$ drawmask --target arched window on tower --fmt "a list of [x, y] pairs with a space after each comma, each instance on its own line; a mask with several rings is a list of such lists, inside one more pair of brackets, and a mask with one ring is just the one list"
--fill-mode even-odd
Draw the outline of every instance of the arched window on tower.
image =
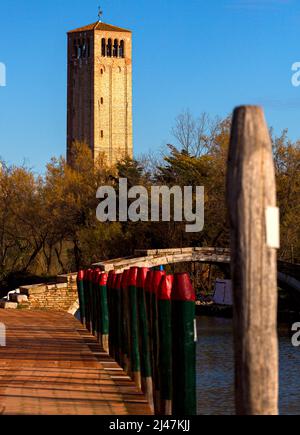
[[113, 57], [118, 57], [119, 52], [118, 54], [118, 52], [119, 44], [117, 39], [115, 39], [114, 42], [113, 53]]
[[82, 42], [78, 41], [77, 50], [77, 59], [80, 59], [82, 55], [82, 50], [81, 43]]
[[89, 59], [90, 55], [90, 38], [88, 38], [87, 41], [87, 56]]
[[124, 40], [121, 40], [119, 48], [119, 57], [124, 58], [125, 56], [125, 45]]
[[77, 42], [75, 38], [73, 41], [73, 57], [76, 58], [77, 56]]
[[87, 48], [86, 41], [83, 41], [82, 48], [82, 58], [86, 58], [87, 56]]
[[110, 39], [108, 39], [107, 50], [107, 55], [108, 57], [112, 57], [112, 40]]
[[106, 39], [104, 38], [102, 38], [102, 56], [105, 57], [106, 55]]

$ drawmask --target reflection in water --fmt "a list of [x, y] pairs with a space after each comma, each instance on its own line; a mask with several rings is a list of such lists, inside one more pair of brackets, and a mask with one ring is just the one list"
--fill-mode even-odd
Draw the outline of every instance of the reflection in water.
[[[198, 414], [207, 415], [230, 414], [234, 414], [234, 376], [233, 357], [232, 334], [232, 321], [227, 319], [208, 317], [200, 317], [198, 321], [197, 374], [197, 382]], [[287, 328], [279, 330], [280, 362], [280, 414], [295, 414], [300, 415], [300, 376], [299, 372], [300, 364], [300, 348], [294, 348], [291, 344]]]

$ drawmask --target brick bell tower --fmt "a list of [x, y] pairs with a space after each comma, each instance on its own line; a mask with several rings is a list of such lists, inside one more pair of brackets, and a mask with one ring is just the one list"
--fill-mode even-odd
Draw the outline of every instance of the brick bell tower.
[[72, 144], [76, 141], [87, 143], [92, 150], [94, 161], [100, 153], [104, 153], [108, 164], [112, 165], [126, 156], [133, 157], [132, 121], [132, 36], [131, 31], [98, 21], [87, 26], [68, 32], [68, 82], [67, 113], [67, 160], [71, 165], [71, 156]]

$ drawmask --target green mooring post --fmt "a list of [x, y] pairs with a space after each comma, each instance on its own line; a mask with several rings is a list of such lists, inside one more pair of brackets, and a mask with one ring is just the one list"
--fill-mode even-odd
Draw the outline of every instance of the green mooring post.
[[99, 323], [99, 319], [101, 315], [101, 313], [99, 313], [100, 309], [99, 296], [98, 288], [98, 284], [100, 273], [101, 275], [100, 269], [94, 269], [92, 276], [92, 330], [93, 334], [97, 337], [98, 341], [101, 342]]
[[166, 274], [164, 271], [154, 270], [153, 274], [151, 286], [151, 305], [152, 327], [152, 346], [153, 372], [154, 394], [154, 399], [155, 413], [159, 414], [161, 406], [160, 403], [160, 378], [159, 371], [160, 373], [159, 360], [159, 342], [158, 319], [158, 314], [157, 299], [159, 287], [162, 279]]
[[107, 286], [108, 276], [106, 273], [102, 273], [99, 279], [98, 283], [99, 287], [100, 305], [100, 310], [101, 314], [100, 319], [100, 331], [103, 350], [109, 354], [109, 313], [108, 309]]
[[141, 376], [142, 390], [145, 395], [153, 413], [154, 413], [153, 383], [152, 377], [151, 362], [149, 339], [149, 329], [147, 317], [147, 312], [145, 294], [145, 287], [146, 279], [149, 269], [145, 267], [139, 268], [137, 276], [137, 296], [138, 318], [139, 335], [140, 339], [139, 342], [140, 348], [141, 370]]
[[172, 415], [172, 333], [171, 298], [174, 278], [173, 275], [167, 275], [162, 278], [158, 292], [158, 319], [159, 341], [159, 363], [158, 363], [160, 379], [160, 415]]
[[123, 355], [122, 354], [122, 324], [121, 293], [121, 288], [122, 274], [118, 273], [116, 276], [114, 294], [115, 294], [114, 307], [115, 312], [116, 316], [114, 320], [115, 324], [115, 349], [116, 361], [122, 366]]
[[175, 274], [172, 295], [172, 358], [173, 366], [172, 375], [173, 381], [172, 408], [172, 414], [175, 416], [196, 415], [196, 334], [195, 311], [195, 293], [188, 273]]
[[116, 272], [113, 270], [111, 270], [108, 275], [107, 287], [108, 297], [109, 319], [109, 351], [111, 356], [115, 359], [115, 321], [116, 317], [115, 310], [115, 290], [114, 290], [116, 278]]
[[130, 332], [130, 319], [128, 285], [129, 269], [123, 271], [121, 285], [121, 298], [122, 320], [122, 342], [121, 340], [122, 348], [123, 363], [122, 365], [127, 374], [132, 378], [131, 363], [130, 357], [131, 355]]
[[93, 321], [94, 335], [96, 336], [99, 343], [101, 345], [102, 341], [100, 329], [100, 324], [101, 312], [100, 301], [99, 288], [98, 284], [101, 274], [101, 273], [97, 268], [93, 273], [93, 313], [94, 323]]
[[131, 368], [132, 378], [135, 382], [138, 388], [140, 389], [142, 388], [141, 381], [141, 366], [140, 362], [139, 339], [138, 316], [137, 293], [137, 283], [138, 267], [132, 267], [129, 272], [128, 277], [128, 294], [130, 325], [130, 354]]
[[152, 301], [151, 292], [152, 280], [154, 272], [153, 270], [149, 270], [146, 277], [145, 286], [145, 293], [146, 309], [147, 313], [148, 331], [149, 342], [151, 358], [151, 368], [152, 374], [153, 376], [152, 357], [152, 350], [153, 346], [152, 343], [152, 317], [151, 312], [152, 314], [152, 309], [151, 305]]
[[90, 292], [90, 276], [92, 272], [92, 270], [90, 269], [88, 269], [85, 274], [84, 284], [85, 292], [85, 297], [86, 305], [85, 304], [86, 311], [86, 327], [89, 332], [91, 332], [91, 311]]
[[83, 271], [79, 271], [77, 277], [77, 284], [78, 294], [79, 304], [80, 318], [81, 322], [85, 327], [86, 321], [85, 305], [84, 284], [84, 280], [85, 272]]

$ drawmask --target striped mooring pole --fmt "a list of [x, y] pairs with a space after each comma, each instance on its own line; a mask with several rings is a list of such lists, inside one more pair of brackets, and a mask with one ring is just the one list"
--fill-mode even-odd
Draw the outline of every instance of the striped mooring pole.
[[108, 298], [109, 320], [109, 351], [111, 356], [115, 359], [115, 324], [116, 320], [115, 299], [115, 290], [114, 290], [116, 278], [116, 272], [113, 270], [109, 272], [108, 277], [107, 286]]
[[122, 317], [121, 302], [122, 304], [121, 295], [121, 287], [122, 273], [116, 274], [114, 294], [115, 294], [115, 299], [114, 304], [116, 317], [115, 318], [115, 349], [116, 361], [122, 366], [123, 357], [122, 352]]
[[195, 304], [196, 296], [188, 273], [175, 273], [172, 295], [172, 359], [173, 363], [172, 374], [173, 383], [172, 406], [172, 414], [176, 416], [196, 415], [196, 333]]
[[100, 317], [98, 314], [98, 320], [100, 324], [100, 328], [99, 328], [101, 339], [101, 343], [104, 351], [109, 353], [109, 314], [108, 307], [107, 288], [107, 284], [108, 276], [106, 273], [102, 273], [99, 278], [98, 284], [99, 300], [98, 306], [100, 306]]
[[172, 322], [171, 299], [173, 285], [174, 279], [173, 275], [167, 275], [162, 278], [158, 292], [158, 318], [159, 340], [159, 345], [160, 349], [159, 354], [159, 364], [158, 362], [160, 379], [160, 415], [172, 415]]
[[138, 317], [137, 294], [137, 281], [138, 267], [132, 267], [128, 274], [128, 299], [129, 305], [128, 303], [129, 312], [128, 312], [130, 320], [130, 353], [131, 369], [132, 377], [136, 384], [140, 390], [142, 386], [141, 383], [141, 367], [140, 363], [139, 342]]
[[138, 319], [138, 323], [140, 339], [140, 348], [141, 370], [141, 378], [142, 390], [144, 393], [151, 408], [152, 412], [154, 412], [153, 383], [152, 377], [151, 362], [150, 348], [149, 337], [149, 327], [147, 317], [147, 311], [145, 293], [145, 287], [146, 279], [149, 269], [145, 267], [139, 268], [137, 276], [137, 293]]
[[83, 271], [79, 271], [77, 277], [77, 285], [79, 302], [80, 318], [82, 324], [85, 325], [86, 323], [85, 303], [84, 286], [84, 280], [85, 272]]
[[161, 405], [160, 404], [160, 378], [159, 373], [160, 369], [159, 364], [159, 341], [158, 320], [158, 316], [157, 297], [160, 284], [162, 279], [166, 274], [164, 271], [154, 270], [153, 274], [151, 286], [151, 305], [152, 327], [152, 348], [153, 370], [154, 392], [154, 401], [156, 414], [159, 414]]

